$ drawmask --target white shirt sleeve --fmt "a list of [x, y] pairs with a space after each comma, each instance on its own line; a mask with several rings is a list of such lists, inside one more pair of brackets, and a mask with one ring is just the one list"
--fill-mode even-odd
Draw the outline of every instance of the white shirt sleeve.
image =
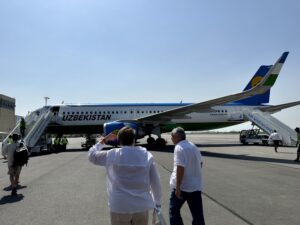
[[159, 174], [157, 169], [156, 166], [155, 162], [153, 162], [150, 166], [150, 184], [152, 192], [153, 197], [156, 205], [161, 205], [162, 194], [162, 190], [161, 185]]
[[176, 166], [180, 166], [184, 167], [186, 166], [186, 162], [184, 154], [183, 155], [183, 150], [181, 146], [177, 145], [175, 148], [174, 153], [174, 161]]
[[88, 154], [88, 158], [90, 162], [96, 165], [104, 166], [106, 165], [107, 157], [107, 151], [100, 151], [103, 149], [104, 145], [100, 143], [98, 143], [96, 144], [90, 148]]

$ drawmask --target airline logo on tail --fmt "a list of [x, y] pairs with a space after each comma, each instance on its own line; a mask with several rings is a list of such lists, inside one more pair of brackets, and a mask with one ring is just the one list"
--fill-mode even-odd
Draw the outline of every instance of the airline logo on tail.
[[[283, 64], [288, 56], [289, 52], [284, 52], [277, 62], [273, 65], [263, 65], [259, 67], [259, 68], [247, 85], [244, 89], [243, 91], [249, 90], [254, 87], [258, 85], [263, 79], [267, 75], [269, 75], [268, 80], [264, 81], [263, 86], [268, 86], [270, 87], [274, 85], [281, 69]], [[247, 105], [260, 105], [265, 103], [269, 103], [270, 93], [270, 89], [263, 94], [260, 94], [244, 99], [234, 102], [237, 103]]]

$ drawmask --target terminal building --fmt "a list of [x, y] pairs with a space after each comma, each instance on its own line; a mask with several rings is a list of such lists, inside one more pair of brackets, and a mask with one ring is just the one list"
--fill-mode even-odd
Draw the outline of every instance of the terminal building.
[[13, 129], [16, 125], [15, 108], [15, 99], [4, 95], [0, 94], [0, 132], [8, 132]]

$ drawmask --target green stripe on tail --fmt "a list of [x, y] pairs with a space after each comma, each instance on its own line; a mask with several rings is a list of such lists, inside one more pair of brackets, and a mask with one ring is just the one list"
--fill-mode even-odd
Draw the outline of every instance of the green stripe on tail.
[[276, 81], [276, 80], [278, 76], [278, 74], [271, 74], [267, 80], [265, 81], [264, 86], [273, 86]]

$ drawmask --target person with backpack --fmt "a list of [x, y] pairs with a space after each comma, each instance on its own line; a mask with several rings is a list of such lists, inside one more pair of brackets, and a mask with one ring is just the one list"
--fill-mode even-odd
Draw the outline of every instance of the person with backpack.
[[[12, 190], [11, 195], [13, 196], [17, 195], [17, 187], [19, 183], [19, 179], [22, 167], [25, 164], [17, 162], [15, 159], [16, 155], [16, 151], [20, 151], [19, 146], [20, 143], [18, 142], [19, 138], [19, 135], [17, 134], [13, 134], [12, 136], [13, 142], [5, 147], [3, 150], [3, 152], [7, 159], [8, 167], [8, 174], [10, 178], [10, 181]], [[27, 161], [28, 159], [28, 152], [26, 150], [27, 157]]]

